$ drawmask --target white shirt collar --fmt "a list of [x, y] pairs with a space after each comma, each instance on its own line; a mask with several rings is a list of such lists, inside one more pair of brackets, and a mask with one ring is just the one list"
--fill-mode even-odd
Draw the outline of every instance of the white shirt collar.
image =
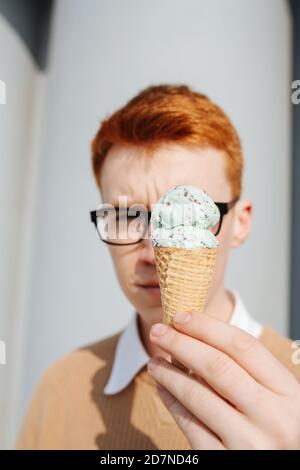
[[[118, 393], [127, 387], [137, 374], [147, 363], [150, 358], [143, 345], [139, 334], [137, 322], [137, 316], [136, 313], [120, 336], [117, 345], [112, 370], [108, 381], [103, 391], [104, 395], [112, 395]], [[231, 289], [230, 291], [234, 298], [235, 303], [233, 312], [231, 317], [230, 324], [238, 327], [257, 338], [261, 335], [262, 326], [251, 317], [247, 311], [243, 302], [238, 292]]]

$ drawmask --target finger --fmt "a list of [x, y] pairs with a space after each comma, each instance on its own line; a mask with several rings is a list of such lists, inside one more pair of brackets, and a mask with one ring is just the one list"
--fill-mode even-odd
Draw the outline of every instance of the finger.
[[226, 402], [211, 389], [198, 381], [196, 378], [186, 374], [162, 358], [154, 358], [149, 361], [148, 366], [149, 373], [156, 381], [170, 392], [173, 397], [181, 403], [184, 408], [185, 408], [210, 430], [213, 434], [217, 436], [222, 443], [227, 448], [231, 448], [237, 446], [237, 439], [246, 434], [250, 425], [244, 416]]
[[227, 400], [237, 408], [247, 414], [252, 415], [257, 406], [257, 401], [261, 399], [263, 394], [269, 392], [259, 384], [240, 366], [227, 355], [221, 351], [199, 340], [177, 331], [173, 328], [166, 325], [158, 324], [151, 327], [150, 338], [154, 344], [168, 353], [198, 376], [202, 377], [217, 393]]
[[163, 403], [173, 417], [178, 426], [185, 436], [190, 444], [192, 449], [197, 450], [224, 450], [225, 448], [217, 436], [215, 435], [175, 398], [168, 390], [160, 386], [156, 388]]
[[256, 338], [241, 329], [216, 319], [205, 314], [178, 312], [174, 317], [174, 327], [179, 331], [198, 339], [224, 352], [238, 363], [257, 381], [274, 392], [281, 394], [289, 393], [291, 385], [295, 385], [296, 380], [292, 373], [286, 369], [264, 345]]

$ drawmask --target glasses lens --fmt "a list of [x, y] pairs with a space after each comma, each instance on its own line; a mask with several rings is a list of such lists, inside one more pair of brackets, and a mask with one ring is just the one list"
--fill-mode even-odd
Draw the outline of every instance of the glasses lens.
[[221, 221], [221, 219], [217, 224], [209, 228], [209, 231], [215, 235], [218, 233], [220, 227]]
[[131, 208], [127, 210], [126, 208], [117, 210], [113, 208], [111, 209], [102, 209], [97, 212], [97, 230], [102, 240], [118, 245], [135, 243], [143, 238], [147, 230], [147, 211], [140, 208]]

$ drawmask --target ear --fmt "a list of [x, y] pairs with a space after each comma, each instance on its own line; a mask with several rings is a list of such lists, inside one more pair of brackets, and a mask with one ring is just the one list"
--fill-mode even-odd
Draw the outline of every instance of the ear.
[[238, 200], [233, 209], [234, 211], [234, 220], [232, 233], [231, 248], [238, 247], [242, 245], [245, 241], [252, 228], [252, 224], [253, 204], [251, 200]]

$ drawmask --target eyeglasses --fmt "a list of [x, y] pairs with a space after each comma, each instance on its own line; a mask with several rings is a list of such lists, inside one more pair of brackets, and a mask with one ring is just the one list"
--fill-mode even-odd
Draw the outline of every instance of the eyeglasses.
[[[102, 204], [100, 208], [90, 212], [90, 217], [91, 221], [95, 226], [99, 238], [104, 242], [111, 245], [132, 245], [140, 242], [147, 237], [147, 233], [151, 217], [151, 211], [146, 210], [144, 206], [140, 206], [136, 205], [129, 208], [114, 207], [109, 204]], [[216, 237], [221, 229], [224, 216], [228, 213], [238, 200], [240, 198], [236, 198], [229, 202], [214, 202], [219, 209], [220, 217], [218, 222], [215, 226], [208, 228]]]

